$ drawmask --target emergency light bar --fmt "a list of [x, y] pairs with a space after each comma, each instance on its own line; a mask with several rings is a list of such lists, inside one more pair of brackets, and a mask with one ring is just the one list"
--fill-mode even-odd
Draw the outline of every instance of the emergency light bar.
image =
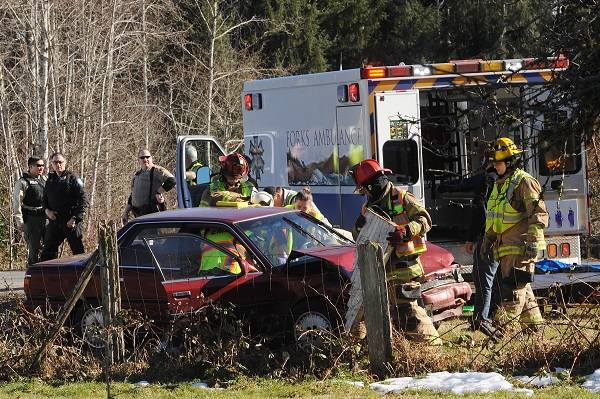
[[478, 59], [470, 60], [452, 60], [446, 63], [425, 64], [389, 66], [379, 66], [375, 67], [370, 65], [361, 68], [360, 72], [363, 79], [372, 79], [402, 77], [419, 77], [433, 75], [462, 74], [468, 73], [493, 72], [503, 72], [516, 73], [514, 72], [542, 69], [566, 69], [569, 65], [569, 61], [563, 54], [557, 57], [516, 59], [498, 60], [488, 60], [486, 61]]

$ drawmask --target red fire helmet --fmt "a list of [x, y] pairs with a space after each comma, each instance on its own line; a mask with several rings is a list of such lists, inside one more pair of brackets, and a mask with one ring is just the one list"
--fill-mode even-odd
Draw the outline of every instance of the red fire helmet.
[[241, 153], [235, 152], [224, 156], [219, 157], [220, 164], [221, 162], [222, 173], [229, 176], [244, 176], [248, 174], [249, 170], [249, 166], [247, 161], [245, 157]]
[[379, 175], [387, 174], [391, 174], [393, 172], [389, 169], [382, 168], [380, 164], [376, 160], [372, 159], [368, 159], [362, 161], [354, 166], [351, 171], [351, 174], [357, 186], [362, 186], [366, 184], [370, 181], [375, 177]]

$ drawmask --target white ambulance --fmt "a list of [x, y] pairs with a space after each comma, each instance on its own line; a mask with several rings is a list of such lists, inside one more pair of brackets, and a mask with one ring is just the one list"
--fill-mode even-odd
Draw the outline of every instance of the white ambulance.
[[[568, 66], [568, 60], [562, 57], [548, 59], [468, 60], [422, 65], [368, 66], [361, 68], [245, 82], [242, 98], [244, 139], [244, 151], [251, 163], [251, 174], [260, 187], [281, 186], [297, 190], [309, 185], [318, 207], [335, 226], [351, 229], [365, 199], [355, 192], [349, 169], [363, 159], [374, 158], [393, 171], [392, 182], [410, 191], [423, 202], [432, 216], [434, 226], [427, 239], [453, 251], [458, 262], [471, 264], [471, 256], [460, 250], [469, 227], [473, 197], [471, 193], [438, 193], [437, 187], [441, 184], [459, 180], [480, 171], [489, 145], [498, 136], [508, 136], [525, 149], [524, 162], [526, 170], [538, 179], [544, 188], [544, 196], [550, 215], [550, 225], [546, 231], [548, 244], [546, 257], [570, 263], [580, 263], [580, 235], [588, 233], [589, 219], [585, 153], [577, 134], [566, 136], [552, 133], [555, 126], [571, 114], [567, 107], [557, 105], [550, 82]], [[202, 161], [214, 168], [223, 149], [210, 137], [189, 136], [178, 138], [178, 168], [185, 169], [185, 145], [195, 146]], [[179, 206], [186, 207], [197, 205], [192, 193], [187, 188], [179, 192]], [[178, 185], [186, 185], [180, 172]]]

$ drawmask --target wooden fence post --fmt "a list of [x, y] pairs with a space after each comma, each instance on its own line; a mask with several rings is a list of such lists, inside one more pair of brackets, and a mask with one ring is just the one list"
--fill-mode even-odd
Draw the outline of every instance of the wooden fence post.
[[364, 315], [367, 331], [368, 350], [371, 370], [381, 378], [385, 377], [390, 370], [389, 366], [392, 360], [392, 330], [390, 318], [386, 277], [383, 251], [380, 245], [368, 240], [357, 245], [357, 257], [361, 259], [360, 268], [361, 284], [363, 293]]
[[[356, 244], [358, 245], [369, 240], [380, 244], [384, 253], [383, 264], [385, 264], [389, 258], [391, 249], [388, 244], [387, 237], [390, 232], [395, 230], [394, 224], [378, 215], [369, 209], [366, 209], [365, 216], [366, 222], [359, 234], [356, 240]], [[347, 306], [345, 326], [346, 332], [350, 332], [355, 330], [363, 316], [363, 291], [361, 285], [361, 258], [357, 255], [354, 260], [353, 271], [351, 279], [350, 295]]]
[[117, 231], [116, 224], [112, 221], [103, 221], [99, 224], [98, 231], [99, 251], [101, 259], [101, 273], [102, 307], [104, 326], [106, 330], [106, 338], [105, 355], [108, 362], [111, 366], [114, 362], [121, 361], [124, 357], [124, 343], [123, 332], [118, 319], [118, 315], [121, 310], [121, 302], [119, 270], [118, 249], [116, 235]]

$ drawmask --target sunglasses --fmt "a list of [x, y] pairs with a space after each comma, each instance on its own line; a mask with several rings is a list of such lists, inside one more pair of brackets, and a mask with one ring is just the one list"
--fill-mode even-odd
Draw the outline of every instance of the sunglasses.
[[61, 160], [56, 160], [58, 161], [52, 161], [53, 164], [62, 164], [65, 162]]
[[149, 155], [147, 156], [139, 156], [139, 159], [142, 160], [151, 158], [151, 156]]
[[45, 164], [35, 164], [35, 166], [41, 168], [45, 167]]

